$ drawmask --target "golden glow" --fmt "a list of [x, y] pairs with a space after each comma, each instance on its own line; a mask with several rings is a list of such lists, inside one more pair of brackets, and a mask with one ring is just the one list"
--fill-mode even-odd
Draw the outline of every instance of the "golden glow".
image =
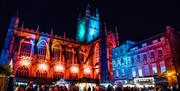
[[26, 66], [30, 65], [30, 62], [28, 61], [21, 61], [21, 63], [20, 61], [21, 65], [25, 65]]
[[76, 66], [71, 66], [70, 70], [72, 74], [73, 73], [78, 73], [79, 72], [79, 68]]
[[42, 70], [47, 70], [47, 68], [48, 68], [46, 64], [39, 64], [39, 68], [37, 69]]
[[84, 68], [84, 73], [86, 74], [90, 74], [91, 73], [91, 69], [89, 68]]
[[30, 64], [30, 57], [21, 56], [21, 59], [20, 64], [22, 65], [29, 66]]
[[63, 72], [64, 70], [64, 66], [60, 64], [59, 64], [55, 66], [55, 71], [59, 72]]
[[171, 76], [173, 75], [169, 72], [168, 71], [167, 76]]
[[92, 66], [84, 65], [84, 71], [83, 69], [85, 75], [86, 74], [90, 74], [92, 72], [91, 67]]

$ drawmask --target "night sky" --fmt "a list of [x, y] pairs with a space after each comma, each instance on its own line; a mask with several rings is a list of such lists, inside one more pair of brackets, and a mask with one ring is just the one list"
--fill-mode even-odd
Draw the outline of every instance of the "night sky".
[[[66, 31], [69, 38], [75, 38], [76, 29], [76, 25], [77, 18], [79, 13], [84, 13], [88, 1], [93, 8], [97, 7], [99, 8], [101, 17], [103, 21], [107, 23], [109, 29], [114, 30], [114, 26], [117, 26], [118, 28], [120, 43], [128, 39], [135, 41], [139, 41], [161, 32], [165, 31], [165, 26], [169, 25], [173, 27], [177, 30], [180, 30], [180, 5], [179, 0], [48, 0], [0, 0], [0, 43], [3, 44], [10, 21], [11, 17], [15, 15], [18, 10], [20, 19], [20, 21], [24, 21], [24, 26], [29, 28], [36, 29], [37, 25], [40, 25], [40, 32], [46, 32], [50, 33], [52, 27], [54, 31], [54, 34], [62, 36], [64, 31]], [[0, 49], [2, 46], [0, 44]]]

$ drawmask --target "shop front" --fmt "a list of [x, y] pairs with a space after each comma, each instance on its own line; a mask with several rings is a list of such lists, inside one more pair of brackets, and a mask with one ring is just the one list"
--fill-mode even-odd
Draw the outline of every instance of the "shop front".
[[142, 78], [134, 78], [134, 84], [135, 86], [140, 88], [149, 87], [155, 87], [155, 81], [154, 77], [144, 77]]

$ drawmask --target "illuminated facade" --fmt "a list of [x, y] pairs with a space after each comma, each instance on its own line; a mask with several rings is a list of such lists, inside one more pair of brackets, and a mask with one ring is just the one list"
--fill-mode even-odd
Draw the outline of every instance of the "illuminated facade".
[[[172, 75], [173, 73], [172, 79], [176, 84], [177, 80], [176, 75], [175, 64], [175, 56], [172, 52], [172, 47], [170, 44], [170, 40], [169, 42], [171, 36], [169, 34], [174, 34], [176, 33], [171, 27], [167, 26], [166, 28], [166, 32], [159, 34], [149, 38], [137, 43], [131, 41], [127, 41], [123, 43], [119, 46], [113, 49], [113, 57], [112, 61], [113, 65], [113, 80], [115, 81], [119, 81], [123, 83], [127, 83], [127, 82], [132, 80], [135, 78], [151, 77], [160, 78], [167, 78], [169, 71]], [[176, 37], [177, 42], [180, 39]], [[175, 35], [173, 35], [174, 36], [179, 36], [179, 34]], [[170, 78], [168, 78], [168, 82]], [[178, 44], [179, 43], [175, 44], [178, 45]]]
[[[85, 17], [78, 21], [78, 22], [82, 21], [86, 19], [84, 23], [78, 23], [77, 40], [70, 39], [65, 36], [61, 37], [53, 34], [53, 29], [50, 34], [41, 32], [39, 32], [39, 26], [36, 30], [25, 28], [24, 29], [24, 25], [18, 26], [20, 21], [19, 22], [19, 17], [13, 17], [8, 31], [3, 50], [1, 56], [1, 64], [8, 64], [13, 61], [13, 74], [19, 79], [27, 78], [32, 79], [30, 78], [37, 79], [41, 79], [48, 80], [46, 79], [54, 80], [58, 80], [62, 78], [66, 80], [80, 80], [84, 78], [88, 79], [92, 79], [99, 80], [104, 82], [103, 77], [104, 76], [100, 74], [106, 69], [108, 77], [106, 80], [111, 80], [113, 76], [112, 75], [112, 54], [111, 50], [116, 47], [116, 43], [118, 40], [118, 35], [110, 31], [106, 33], [104, 41], [102, 43], [102, 38], [100, 32], [104, 33], [108, 29], [101, 29], [100, 25], [99, 18], [97, 22], [86, 18], [87, 14]], [[102, 54], [101, 49], [104, 44], [106, 49], [105, 53], [106, 57], [106, 61], [107, 65], [99, 61], [105, 61], [101, 58]], [[106, 65], [104, 69], [101, 69], [102, 65]], [[86, 10], [86, 14], [91, 11]], [[96, 12], [96, 17], [100, 16]], [[94, 25], [94, 29], [92, 28]]]
[[98, 9], [96, 9], [96, 11], [93, 15], [90, 11], [90, 5], [88, 5], [86, 9], [85, 16], [86, 17], [82, 17], [80, 14], [78, 18], [77, 33], [77, 40], [81, 42], [87, 42], [85, 43], [89, 42], [92, 42], [93, 40], [98, 38], [100, 34], [100, 17], [98, 11]]

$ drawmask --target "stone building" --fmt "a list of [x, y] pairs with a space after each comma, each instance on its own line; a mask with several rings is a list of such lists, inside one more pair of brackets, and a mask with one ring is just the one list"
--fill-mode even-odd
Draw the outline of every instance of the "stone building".
[[[6, 38], [1, 55], [1, 64], [13, 64], [13, 73], [17, 79], [17, 80], [21, 81], [32, 80], [36, 81], [41, 80], [47, 81], [48, 80], [57, 80], [61, 79], [70, 80], [74, 80], [93, 79], [87, 81], [99, 80], [102, 82], [106, 82], [112, 79], [112, 54], [111, 50], [115, 47], [118, 40], [118, 33], [114, 34], [113, 32], [107, 30], [107, 28], [101, 22], [100, 16], [97, 9], [96, 10], [95, 14], [92, 14], [88, 6], [86, 10], [85, 15], [78, 18], [77, 28], [77, 39], [70, 39], [66, 37], [65, 32], [63, 36], [59, 36], [54, 34], [52, 29], [50, 34], [41, 32], [38, 26], [35, 30], [24, 27], [23, 22], [21, 26], [19, 23], [22, 22], [18, 16], [13, 17], [8, 30]], [[104, 55], [102, 55], [102, 50], [106, 50]], [[106, 75], [100, 75], [105, 71]], [[106, 36], [103, 39], [103, 43], [102, 40], [102, 36]], [[105, 55], [106, 60], [102, 59]], [[102, 70], [101, 67], [105, 67]]]
[[[166, 81], [170, 83], [171, 84], [175, 84], [177, 83], [177, 79], [178, 69], [176, 69], [177, 65], [178, 65], [179, 59], [176, 59], [178, 54], [176, 55], [173, 54], [173, 52], [172, 48], [174, 48], [175, 47], [171, 46], [170, 38], [173, 37], [176, 41], [174, 45], [176, 45], [178, 46], [179, 37], [179, 33], [172, 29], [171, 27], [167, 26], [165, 32], [156, 35], [139, 42], [126, 41], [120, 45], [113, 49], [112, 53], [113, 53], [112, 61], [113, 65], [113, 80], [115, 81], [119, 81], [122, 83], [128, 83], [134, 79], [135, 78], [154, 77], [156, 82]], [[178, 50], [177, 46], [176, 49]], [[165, 79], [165, 80], [163, 79], [164, 77]], [[172, 77], [167, 77], [170, 76]]]

